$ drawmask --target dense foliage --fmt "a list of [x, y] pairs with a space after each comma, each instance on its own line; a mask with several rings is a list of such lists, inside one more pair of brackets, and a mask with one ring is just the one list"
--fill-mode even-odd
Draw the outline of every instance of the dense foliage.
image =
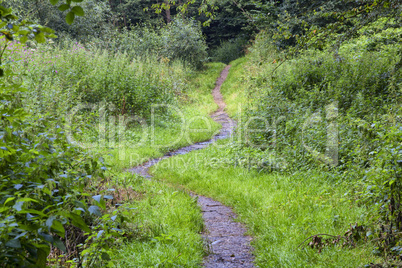
[[[385, 17], [363, 27], [350, 38], [343, 41], [338, 47], [335, 54], [332, 44], [319, 49], [312, 46], [308, 49], [299, 50], [296, 56], [283, 55], [274, 48], [276, 40], [272, 40], [272, 35], [265, 33], [260, 34], [251, 50], [249, 85], [251, 89], [248, 95], [254, 108], [247, 111], [247, 118], [258, 117], [265, 120], [254, 120], [251, 125], [252, 129], [269, 130], [257, 133], [248, 133], [252, 138], [248, 143], [260, 147], [260, 157], [270, 152], [280, 161], [285, 160], [286, 165], [278, 168], [286, 173], [301, 170], [319, 169], [330, 170], [339, 181], [350, 183], [352, 189], [349, 194], [360, 203], [372, 207], [374, 220], [364, 227], [368, 239], [377, 243], [374, 252], [382, 256], [394, 256], [397, 261], [400, 256], [400, 235], [401, 221], [400, 198], [401, 151], [400, 147], [401, 135], [401, 87], [402, 83], [400, 45], [396, 40], [401, 34], [400, 30], [388, 26], [394, 19]], [[344, 33], [340, 33], [337, 37], [345, 37]]]

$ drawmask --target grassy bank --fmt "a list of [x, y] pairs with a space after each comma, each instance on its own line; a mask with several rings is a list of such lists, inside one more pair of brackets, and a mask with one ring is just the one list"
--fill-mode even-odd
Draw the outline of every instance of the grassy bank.
[[248, 91], [247, 84], [244, 84], [248, 71], [245, 67], [248, 60], [245, 56], [230, 63], [231, 67], [230, 71], [227, 78], [225, 82], [222, 86], [221, 91], [227, 106], [225, 110], [230, 116], [237, 119], [241, 115], [241, 111], [247, 108], [249, 103], [248, 98]]
[[233, 167], [230, 155], [230, 147], [225, 150], [210, 147], [202, 152], [195, 152], [163, 161], [154, 168], [156, 179], [173, 184], [218, 200], [231, 207], [240, 215], [240, 221], [245, 223], [254, 239], [256, 262], [260, 267], [358, 267], [369, 263], [375, 260], [371, 253], [373, 245], [367, 244], [360, 244], [354, 249], [338, 247], [325, 247], [319, 255], [316, 249], [312, 249], [304, 244], [298, 247], [307, 237], [317, 234], [343, 235], [347, 230], [350, 223], [363, 223], [369, 211], [366, 207], [353, 204], [345, 195], [349, 187], [347, 183], [337, 183], [332, 174], [318, 171], [304, 172], [286, 175], [260, 173], [243, 167]]

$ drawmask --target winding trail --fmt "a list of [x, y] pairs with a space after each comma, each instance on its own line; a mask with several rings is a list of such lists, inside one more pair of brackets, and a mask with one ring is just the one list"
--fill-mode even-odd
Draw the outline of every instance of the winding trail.
[[[241, 223], [235, 221], [236, 217], [231, 208], [225, 206], [214, 200], [200, 195], [192, 194], [193, 198], [197, 198], [198, 203], [201, 208], [206, 229], [203, 234], [203, 238], [207, 241], [210, 254], [204, 259], [204, 267], [209, 268], [225, 268], [246, 267], [244, 268], [254, 267], [253, 262], [254, 258], [251, 252], [253, 250], [250, 244], [252, 238], [245, 235], [246, 230]], [[228, 75], [231, 66], [229, 64], [222, 72], [216, 83], [216, 87], [211, 91], [215, 101], [219, 107], [218, 110], [211, 115], [212, 119], [222, 125], [220, 132], [208, 141], [190, 145], [169, 153], [162, 157], [157, 159], [153, 159], [140, 166], [130, 169], [131, 172], [139, 174], [147, 178], [151, 177], [148, 172], [150, 167], [167, 158], [177, 155], [185, 154], [195, 150], [204, 149], [217, 140], [227, 138], [231, 136], [237, 124], [227, 114], [224, 110], [226, 106], [220, 91], [222, 85]]]

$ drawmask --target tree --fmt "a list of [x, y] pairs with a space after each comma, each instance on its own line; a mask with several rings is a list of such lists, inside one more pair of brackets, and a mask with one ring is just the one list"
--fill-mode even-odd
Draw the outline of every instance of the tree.
[[321, 0], [284, 0], [278, 5], [279, 13], [279, 18], [274, 25], [270, 29], [274, 37], [279, 41], [278, 46], [282, 48], [291, 45], [295, 45], [301, 48], [314, 46], [319, 48], [332, 41], [336, 40], [338, 46], [343, 41], [357, 34], [360, 29], [381, 18], [385, 18], [389, 23], [387, 27], [396, 27], [401, 22], [401, 1], [379, 0], [364, 0], [360, 1], [348, 0], [337, 1], [333, 0], [329, 1]]

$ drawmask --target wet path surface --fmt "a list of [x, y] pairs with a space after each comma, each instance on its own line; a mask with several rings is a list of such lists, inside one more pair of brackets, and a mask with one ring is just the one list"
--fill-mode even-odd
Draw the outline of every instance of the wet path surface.
[[[254, 257], [251, 253], [252, 249], [250, 245], [252, 238], [245, 235], [246, 230], [241, 223], [235, 221], [236, 216], [230, 208], [225, 206], [218, 202], [206, 197], [193, 194], [192, 196], [198, 199], [198, 203], [201, 208], [206, 229], [203, 236], [207, 243], [210, 254], [204, 259], [204, 267], [211, 268], [230, 267], [228, 268], [241, 267], [254, 267], [253, 264]], [[229, 138], [237, 124], [223, 111], [226, 106], [223, 100], [220, 90], [223, 83], [226, 79], [229, 72], [230, 66], [227, 66], [222, 72], [216, 83], [216, 86], [212, 93], [215, 101], [219, 106], [218, 110], [211, 115], [214, 121], [222, 124], [222, 130], [209, 141], [194, 144], [169, 153], [160, 158], [151, 160], [143, 165], [132, 168], [130, 171], [141, 175], [148, 178], [152, 177], [148, 173], [150, 167], [156, 164], [162, 160], [173, 156], [185, 154], [189, 152], [206, 148], [217, 140]]]

